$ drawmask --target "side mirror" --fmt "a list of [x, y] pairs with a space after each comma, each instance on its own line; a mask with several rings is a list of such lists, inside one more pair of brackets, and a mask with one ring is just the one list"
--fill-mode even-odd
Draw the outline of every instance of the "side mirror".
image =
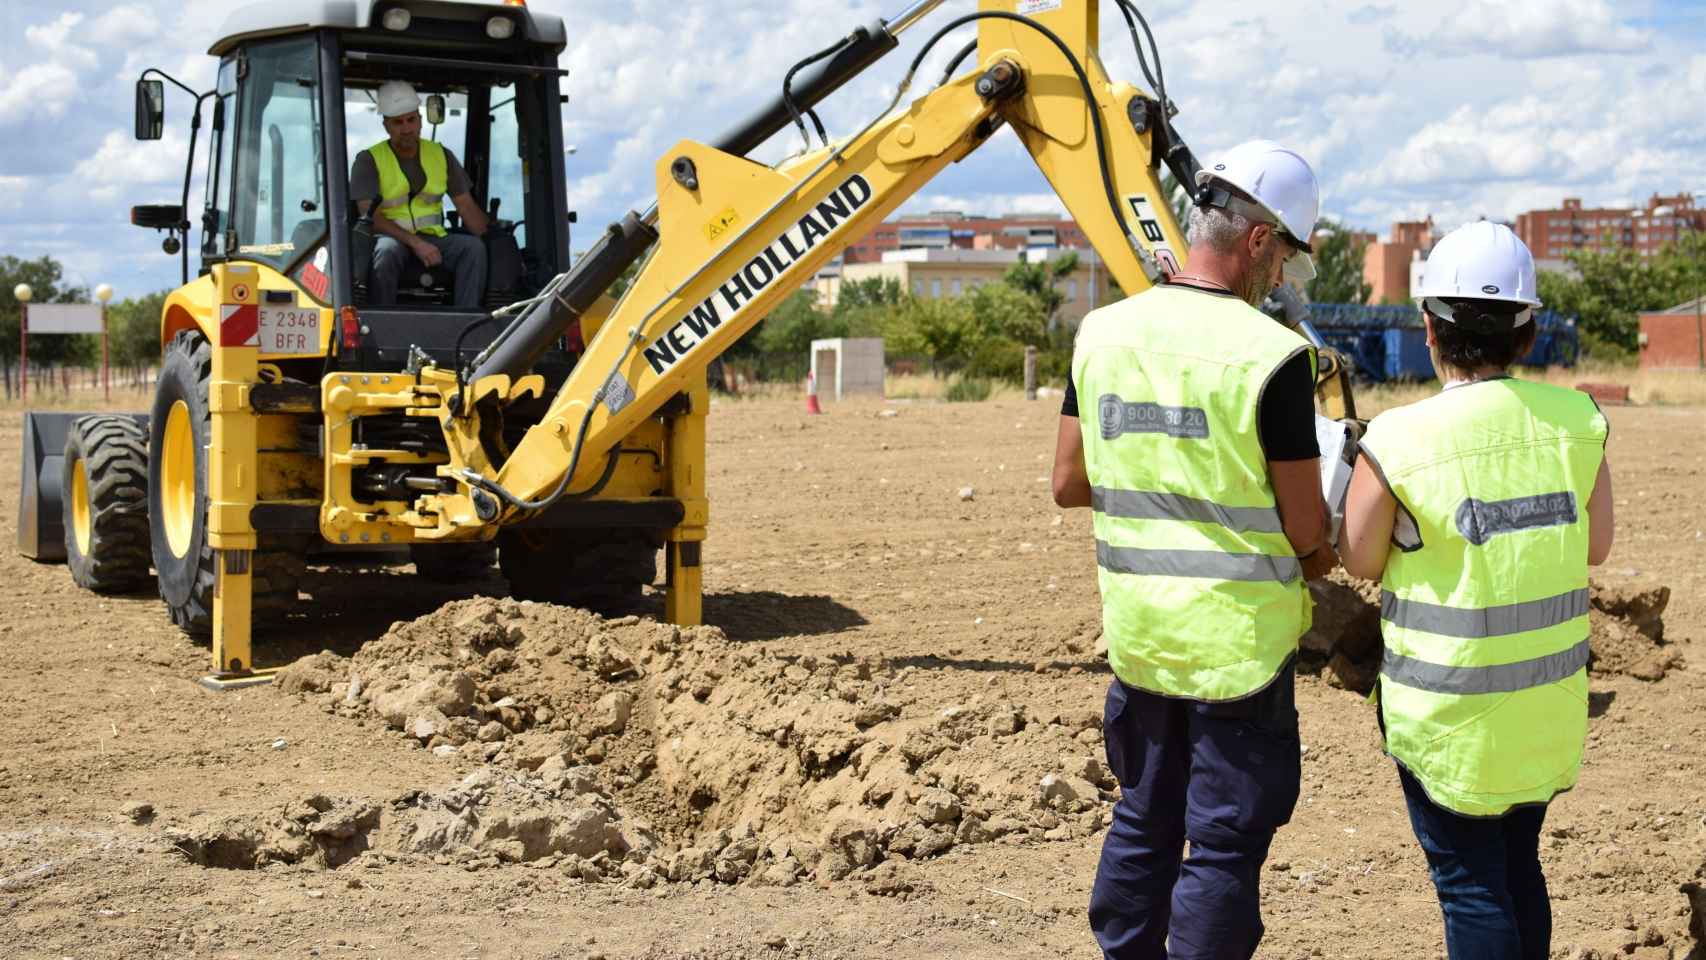
[[176, 230], [182, 226], [183, 216], [183, 208], [178, 205], [139, 205], [131, 208], [131, 224], [147, 228]]
[[163, 80], [137, 80], [135, 92], [135, 139], [146, 141], [160, 140], [163, 136], [164, 108]]
[[425, 115], [428, 123], [435, 126], [441, 125], [445, 122], [446, 110], [446, 101], [442, 95], [433, 94], [426, 97], [425, 110]]

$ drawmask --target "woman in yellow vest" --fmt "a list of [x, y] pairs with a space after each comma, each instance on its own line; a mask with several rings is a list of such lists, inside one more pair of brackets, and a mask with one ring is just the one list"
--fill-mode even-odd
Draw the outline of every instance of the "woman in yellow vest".
[[1375, 417], [1364, 439], [1346, 503], [1340, 555], [1348, 572], [1382, 582], [1383, 659], [1377, 694], [1386, 751], [1395, 760], [1415, 833], [1425, 852], [1444, 916], [1446, 943], [1451, 960], [1544, 960], [1549, 956], [1552, 914], [1537, 847], [1548, 802], [1576, 783], [1587, 728], [1588, 567], [1603, 562], [1611, 549], [1614, 526], [1605, 416], [1585, 393], [1512, 378], [1507, 371], [1535, 342], [1536, 276], [1530, 252], [1507, 227], [1479, 221], [1443, 237], [1429, 256], [1419, 296], [1441, 394]]

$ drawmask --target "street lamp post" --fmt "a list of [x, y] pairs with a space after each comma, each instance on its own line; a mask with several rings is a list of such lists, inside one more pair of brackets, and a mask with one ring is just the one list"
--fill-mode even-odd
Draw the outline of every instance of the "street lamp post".
[[109, 350], [109, 340], [107, 324], [107, 305], [113, 295], [113, 288], [109, 285], [104, 283], [96, 287], [95, 296], [100, 305], [102, 340], [102, 383], [105, 400], [110, 401]]
[[1697, 345], [1699, 353], [1699, 366], [1702, 371], [1706, 371], [1706, 318], [1703, 318], [1703, 305], [1706, 305], [1706, 291], [1697, 286], [1697, 296], [1695, 301], [1697, 325]]
[[20, 398], [27, 403], [28, 395], [27, 333], [28, 329], [28, 305], [34, 293], [28, 284], [20, 283], [14, 287], [14, 295], [20, 306]]

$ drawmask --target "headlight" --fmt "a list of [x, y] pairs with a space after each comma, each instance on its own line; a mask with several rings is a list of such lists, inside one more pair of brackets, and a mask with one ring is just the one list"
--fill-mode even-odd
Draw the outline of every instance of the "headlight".
[[495, 16], [488, 19], [486, 26], [486, 32], [489, 38], [496, 40], [507, 40], [513, 36], [515, 29], [515, 24], [512, 19], [501, 16]]
[[413, 18], [409, 10], [401, 8], [393, 8], [386, 11], [383, 16], [382, 23], [385, 28], [394, 31], [405, 31], [410, 25]]

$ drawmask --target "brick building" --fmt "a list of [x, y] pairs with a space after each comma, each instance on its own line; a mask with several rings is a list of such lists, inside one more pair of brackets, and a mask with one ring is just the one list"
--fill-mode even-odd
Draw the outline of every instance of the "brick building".
[[1375, 304], [1393, 304], [1409, 302], [1420, 264], [1440, 236], [1431, 217], [1421, 221], [1395, 222], [1387, 239], [1370, 242], [1364, 249], [1364, 280], [1372, 287], [1369, 302]]
[[867, 235], [849, 246], [841, 260], [847, 264], [881, 262], [886, 251], [918, 249], [1009, 250], [1070, 248], [1087, 248], [1090, 242], [1072, 219], [1041, 215], [1018, 215], [995, 217], [970, 215], [955, 211], [940, 211], [919, 215], [906, 215], [881, 223]]
[[1518, 216], [1515, 230], [1537, 260], [1561, 258], [1573, 251], [1630, 248], [1647, 257], [1676, 242], [1691, 231], [1706, 231], [1706, 208], [1696, 208], [1693, 194], [1683, 193], [1672, 196], [1652, 195], [1644, 209], [1614, 208], [1584, 208], [1581, 198], [1566, 198], [1560, 209], [1529, 211]]
[[1641, 313], [1640, 318], [1639, 362], [1642, 369], [1693, 369], [1706, 370], [1706, 318], [1706, 296], [1664, 311]]

